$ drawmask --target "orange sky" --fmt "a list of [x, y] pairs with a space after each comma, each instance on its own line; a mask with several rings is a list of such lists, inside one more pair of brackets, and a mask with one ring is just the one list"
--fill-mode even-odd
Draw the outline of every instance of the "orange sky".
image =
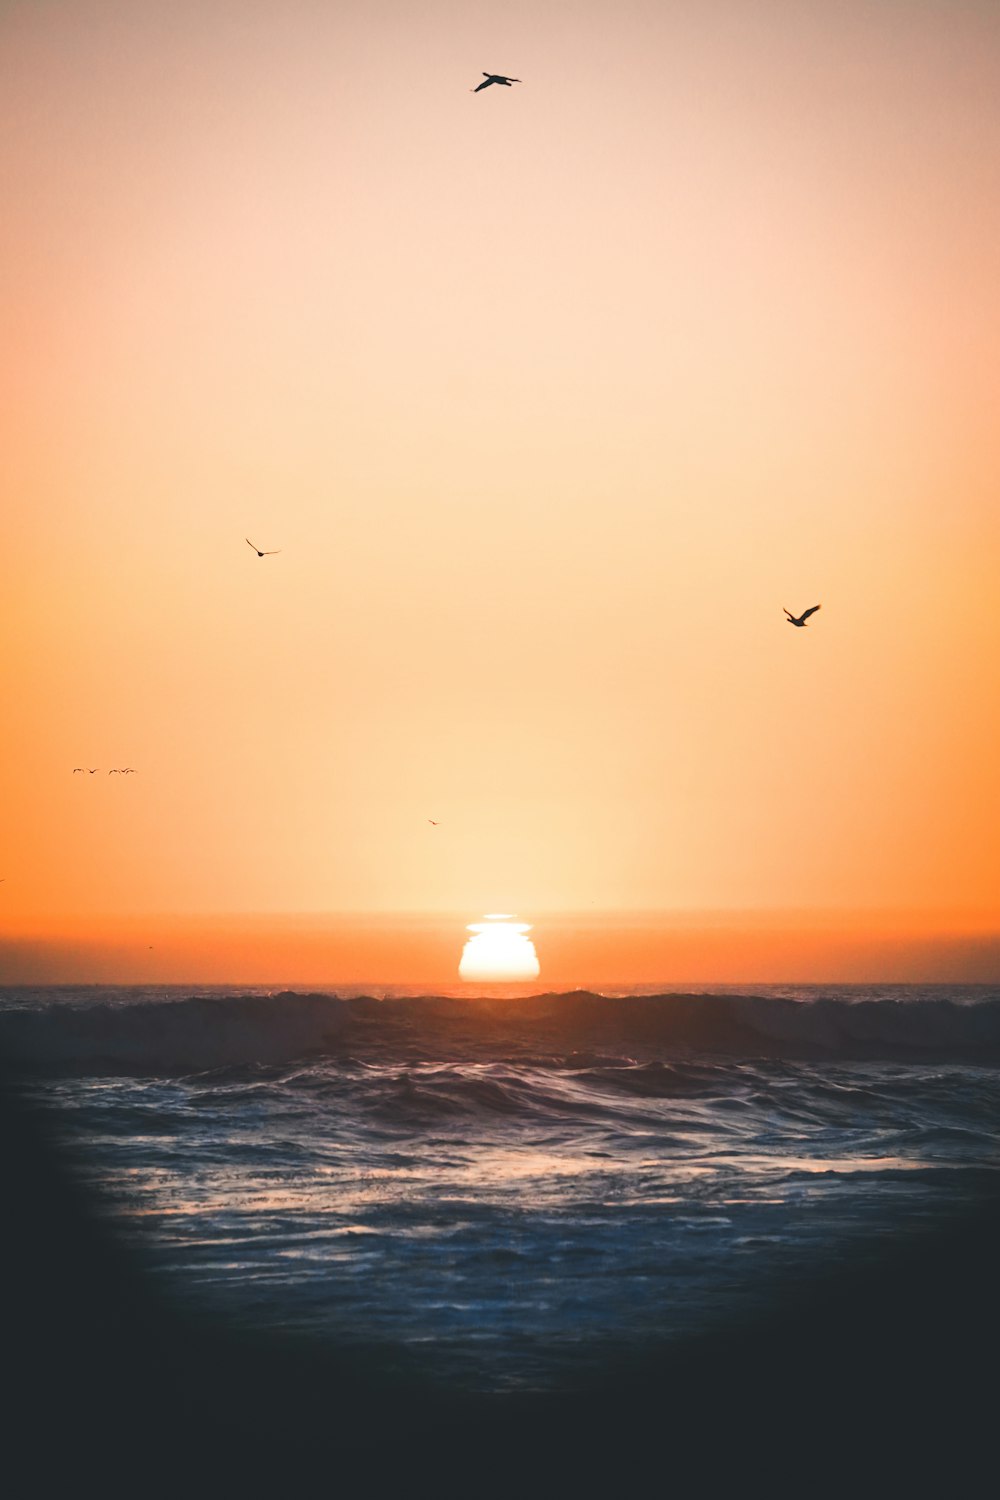
[[[0, 937], [123, 931], [152, 914], [456, 914], [455, 964], [464, 923], [487, 911], [620, 913], [909, 911], [913, 929], [1000, 931], [1000, 437], [1000, 6], [949, 0], [518, 3], [68, 0], [0, 9], [0, 170], [4, 275], [0, 279], [4, 636], [0, 775]], [[522, 84], [469, 93], [485, 68], [518, 75]], [[789, 628], [781, 611], [823, 602], [806, 631]], [[637, 962], [626, 938], [592, 963]], [[281, 555], [257, 560], [243, 536]]]

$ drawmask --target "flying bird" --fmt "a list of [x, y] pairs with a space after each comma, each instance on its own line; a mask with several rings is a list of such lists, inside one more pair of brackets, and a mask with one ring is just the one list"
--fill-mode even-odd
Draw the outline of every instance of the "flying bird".
[[245, 538], [246, 541], [257, 554], [261, 558], [268, 555], [275, 555], [282, 550], [277, 548], [273, 551], [263, 551], [258, 548], [247, 538]]
[[438, 820], [428, 819], [428, 822], [434, 826], [439, 826]]
[[806, 610], [798, 617], [796, 617], [784, 607], [784, 612], [788, 618], [788, 622], [797, 627], [804, 627], [809, 616], [821, 608], [819, 604]]
[[510, 86], [515, 82], [520, 82], [521, 80], [501, 75], [490, 74], [484, 71], [484, 77], [485, 81], [470, 91], [477, 92], [493, 84], [506, 86]]

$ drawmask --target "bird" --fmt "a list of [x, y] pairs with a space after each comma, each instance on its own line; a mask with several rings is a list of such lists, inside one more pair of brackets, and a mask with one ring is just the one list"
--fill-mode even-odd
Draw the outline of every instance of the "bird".
[[74, 768], [73, 774], [84, 773], [95, 774], [101, 768]]
[[114, 774], [122, 774], [117, 768], [111, 769], [108, 773], [109, 775]]
[[73, 774], [83, 773], [85, 768], [73, 768]]
[[821, 608], [820, 604], [805, 610], [798, 618], [792, 615], [790, 611], [783, 607], [789, 623], [801, 628], [805, 627], [807, 618]]
[[484, 71], [484, 77], [485, 81], [470, 91], [475, 92], [481, 91], [492, 84], [496, 84], [506, 86], [510, 86], [515, 82], [521, 82], [521, 80], [501, 75], [490, 74]]
[[434, 826], [439, 826], [439, 821], [427, 818], [429, 823]]
[[96, 774], [100, 768], [89, 768], [89, 774]]
[[282, 550], [277, 548], [273, 551], [263, 551], [258, 548], [248, 538], [244, 538], [247, 542], [260, 558], [269, 555], [275, 555]]

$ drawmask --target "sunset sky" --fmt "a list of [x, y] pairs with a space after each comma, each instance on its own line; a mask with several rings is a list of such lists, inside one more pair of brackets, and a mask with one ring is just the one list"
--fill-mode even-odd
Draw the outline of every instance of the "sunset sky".
[[[105, 944], [105, 978], [296, 978], [295, 923], [306, 918], [318, 946], [302, 972], [331, 979], [453, 975], [467, 921], [500, 910], [532, 922], [544, 978], [618, 974], [623, 978], [864, 977], [869, 933], [910, 934], [914, 976], [953, 977], [918, 958], [928, 932], [986, 941], [1000, 929], [1000, 10], [994, 0], [578, 0], [355, 0], [30, 0], [0, 5], [1, 361], [5, 730], [0, 755], [0, 978], [54, 974], [90, 979], [79, 944]], [[762, 927], [843, 935], [854, 962], [752, 946]], [[751, 947], [642, 947], [645, 934], [741, 927]], [[427, 963], [406, 943], [448, 920]], [[485, 69], [524, 81], [471, 94]], [[323, 949], [325, 917], [352, 941]], [[823, 605], [800, 631], [784, 613]]]

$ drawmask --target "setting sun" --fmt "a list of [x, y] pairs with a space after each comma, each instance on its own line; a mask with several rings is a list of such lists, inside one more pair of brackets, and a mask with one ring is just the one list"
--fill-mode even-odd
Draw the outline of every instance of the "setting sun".
[[531, 930], [530, 924], [509, 921], [509, 913], [488, 914], [483, 922], [468, 924], [468, 930], [474, 935], [466, 941], [459, 968], [460, 978], [469, 981], [520, 981], [538, 978], [540, 968], [533, 942], [524, 935]]

